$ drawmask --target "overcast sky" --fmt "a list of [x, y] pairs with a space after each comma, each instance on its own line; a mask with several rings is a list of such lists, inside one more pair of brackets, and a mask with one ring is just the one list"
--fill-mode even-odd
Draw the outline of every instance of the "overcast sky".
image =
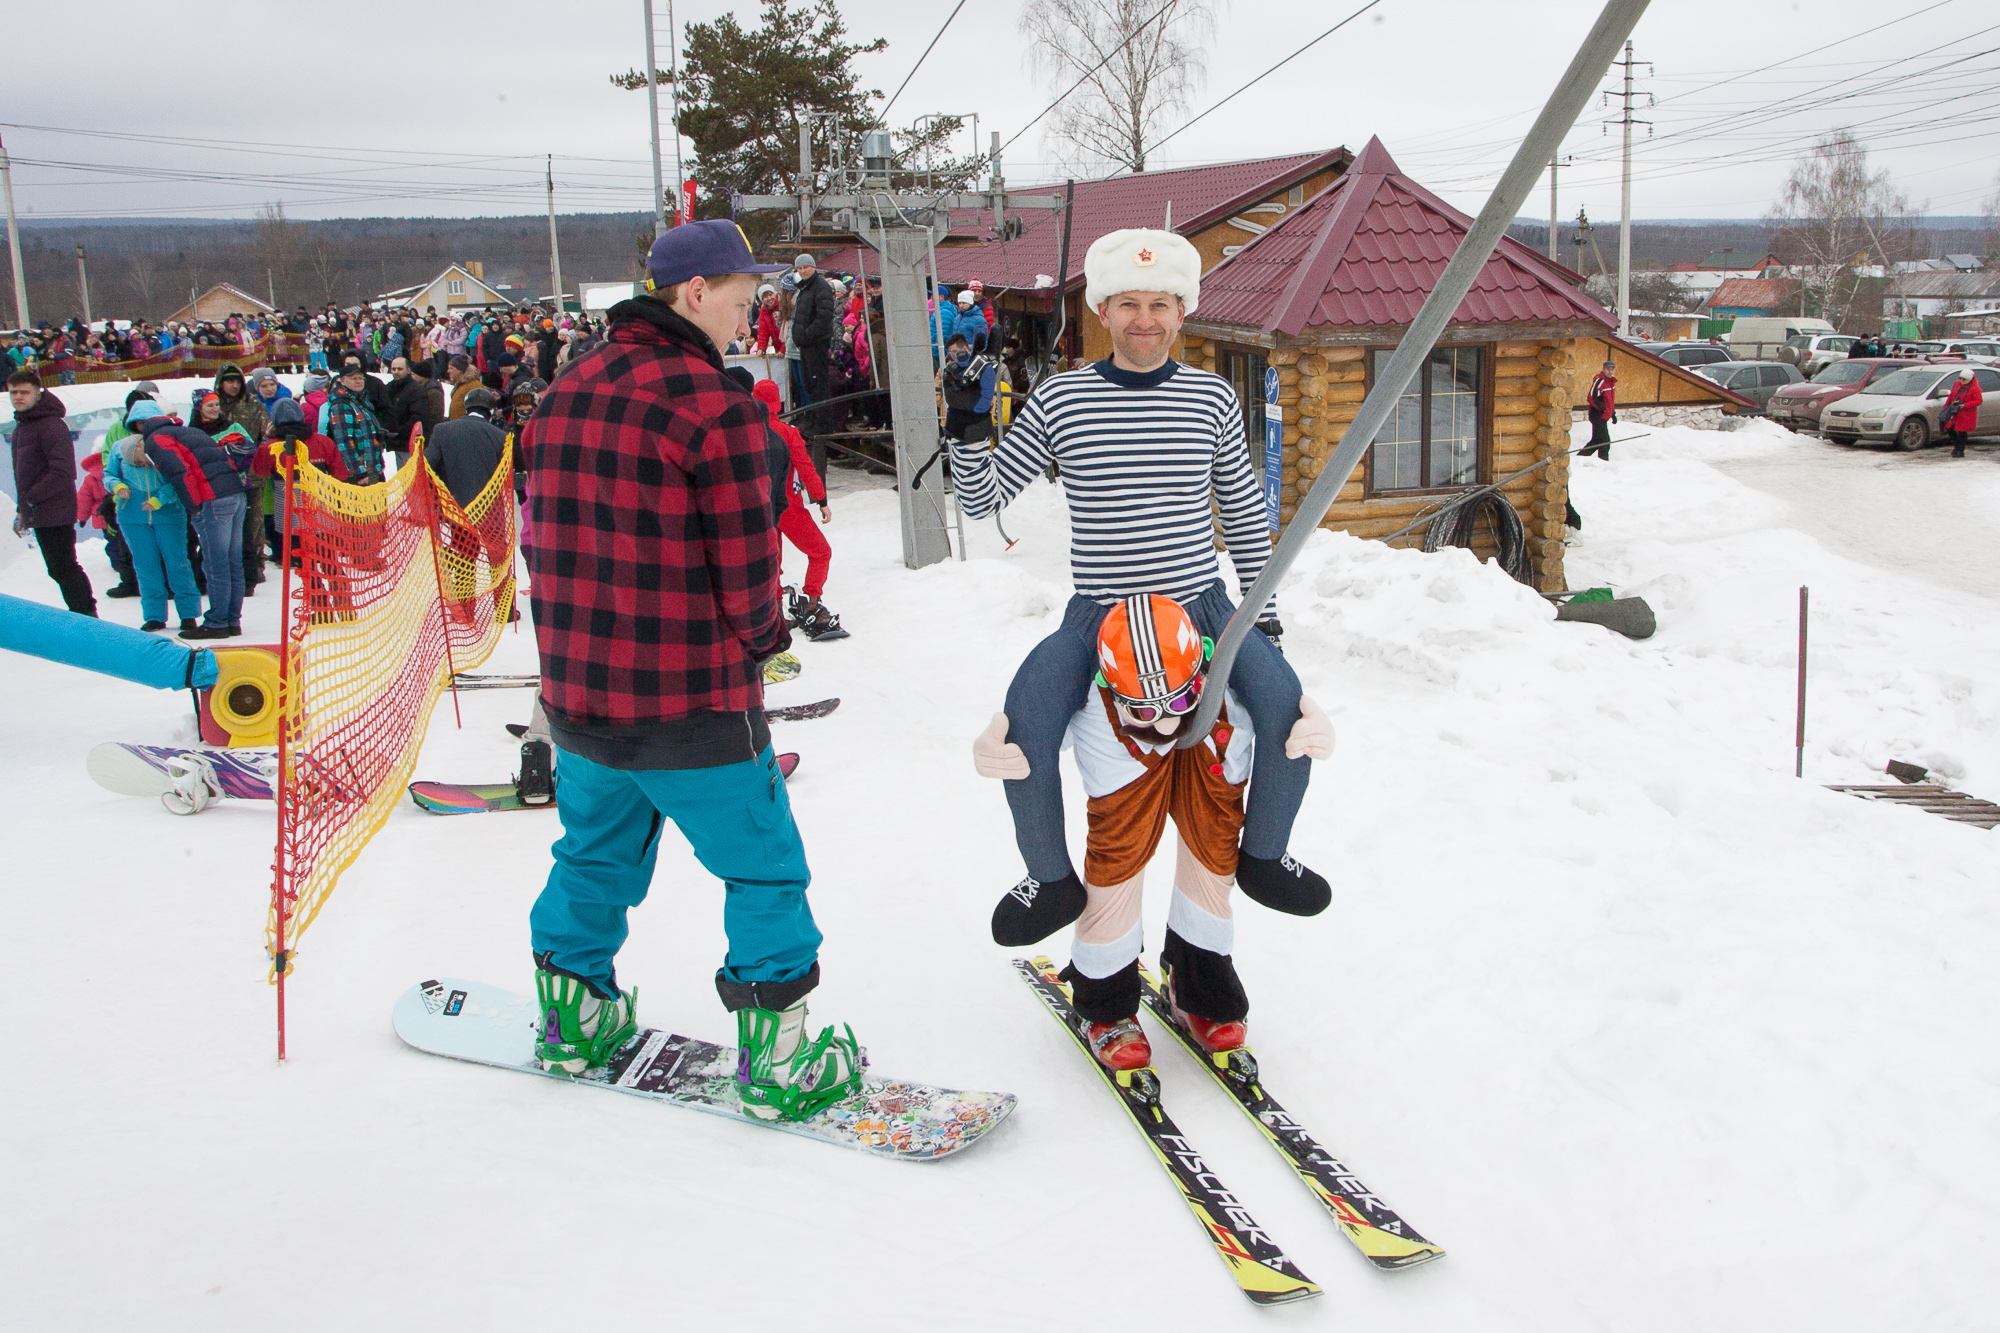
[[[544, 207], [542, 154], [553, 153], [559, 211], [646, 210], [651, 192], [645, 95], [613, 89], [605, 75], [641, 63], [643, 0], [484, 0], [476, 7], [182, 2], [167, 19], [155, 4], [9, 5], [0, 111], [20, 209], [37, 215], [247, 215], [275, 200], [297, 217], [521, 213]], [[1852, 126], [1917, 205], [1934, 214], [1975, 214], [1994, 191], [2000, 147], [2000, 8], [1990, 0], [1808, 0], [1658, 0], [1634, 33], [1640, 86], [1660, 99], [1635, 141], [1635, 218], [1753, 217], [1766, 211], [1795, 156], [1820, 133]], [[1369, 12], [1168, 143], [1150, 165], [1175, 166], [1363, 143], [1378, 134], [1405, 170], [1467, 211], [1475, 212], [1600, 6], [1576, 0], [1382, 0]], [[1017, 0], [970, 0], [902, 94], [890, 119], [899, 125], [924, 112], [979, 113], [981, 134], [1016, 135], [1054, 96], [1031, 75]], [[1222, 0], [1205, 80], [1177, 125], [1225, 96], [1362, 4], [1365, 0]], [[868, 86], [893, 91], [956, 0], [842, 0], [852, 34], [891, 39], [887, 52], [862, 58]], [[1618, 217], [1618, 135], [1593, 107], [1565, 144], [1577, 164], [1562, 175], [1561, 212]], [[1058, 180], [1066, 171], [1035, 125], [1005, 154], [1010, 181]], [[678, 0], [674, 15], [684, 27], [732, 9], [751, 27], [757, 4]], [[661, 66], [667, 63], [666, 0], [656, 0]], [[1546, 213], [1546, 181], [1524, 212]]]

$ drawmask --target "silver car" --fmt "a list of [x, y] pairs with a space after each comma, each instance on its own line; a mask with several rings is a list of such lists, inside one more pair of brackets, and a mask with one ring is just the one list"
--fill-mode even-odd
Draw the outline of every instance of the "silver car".
[[1756, 402], [1760, 412], [1766, 412], [1772, 395], [1785, 385], [1801, 382], [1804, 378], [1795, 366], [1776, 362], [1754, 361], [1732, 361], [1694, 367], [1694, 373], [1710, 379], [1725, 388]]
[[[1904, 368], [1869, 384], [1865, 390], [1830, 405], [1821, 413], [1820, 430], [1827, 439], [1840, 443], [1893, 442], [1905, 450], [1920, 450], [1940, 435], [1938, 415], [1964, 363], [1948, 363]], [[2000, 434], [2000, 369], [1975, 365], [1975, 377], [1985, 401], [1979, 409], [1976, 435]]]
[[1833, 334], [1800, 334], [1789, 337], [1778, 354], [1780, 360], [1799, 367], [1804, 377], [1809, 379], [1833, 362], [1847, 357], [1852, 347], [1859, 339], [1853, 336]]

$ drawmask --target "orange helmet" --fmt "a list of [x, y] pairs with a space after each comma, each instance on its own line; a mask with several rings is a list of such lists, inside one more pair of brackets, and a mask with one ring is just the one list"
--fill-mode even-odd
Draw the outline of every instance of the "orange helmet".
[[1100, 668], [1096, 681], [1117, 697], [1139, 721], [1158, 719], [1162, 712], [1181, 713], [1191, 710], [1200, 692], [1193, 686], [1202, 673], [1213, 647], [1195, 626], [1185, 609], [1168, 597], [1140, 593], [1125, 599], [1105, 616], [1098, 635], [1097, 649]]

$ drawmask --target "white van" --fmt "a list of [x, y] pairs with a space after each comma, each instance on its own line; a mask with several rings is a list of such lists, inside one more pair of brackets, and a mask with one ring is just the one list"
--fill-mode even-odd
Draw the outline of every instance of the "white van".
[[1733, 355], [1742, 360], [1781, 360], [1779, 353], [1789, 338], [1802, 335], [1831, 335], [1838, 331], [1824, 319], [1796, 316], [1738, 317], [1724, 336]]

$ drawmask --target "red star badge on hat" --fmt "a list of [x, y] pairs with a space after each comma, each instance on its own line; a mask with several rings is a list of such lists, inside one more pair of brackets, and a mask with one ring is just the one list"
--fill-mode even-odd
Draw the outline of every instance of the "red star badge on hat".
[[1145, 267], [1153, 266], [1156, 262], [1156, 255], [1150, 247], [1141, 247], [1134, 254], [1134, 262], [1136, 266]]

